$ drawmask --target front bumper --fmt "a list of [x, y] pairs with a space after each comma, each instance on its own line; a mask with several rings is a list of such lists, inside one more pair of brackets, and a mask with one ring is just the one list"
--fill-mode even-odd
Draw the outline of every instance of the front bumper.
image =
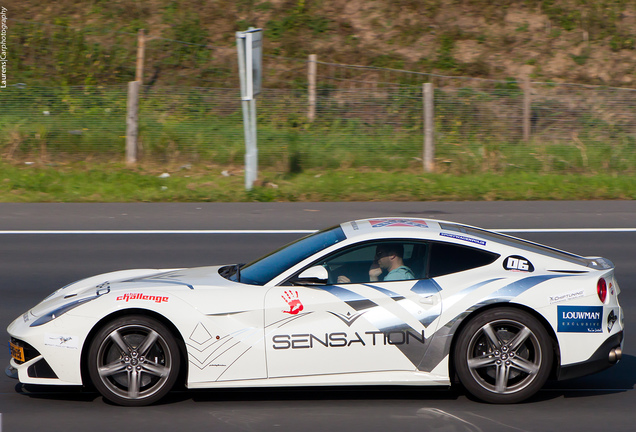
[[565, 366], [561, 366], [557, 372], [557, 380], [563, 380], [577, 378], [599, 372], [610, 367], [615, 364], [620, 359], [611, 360], [611, 354], [617, 347], [622, 349], [623, 337], [623, 331], [620, 331], [607, 339], [594, 353], [590, 358], [582, 362], [572, 364]]

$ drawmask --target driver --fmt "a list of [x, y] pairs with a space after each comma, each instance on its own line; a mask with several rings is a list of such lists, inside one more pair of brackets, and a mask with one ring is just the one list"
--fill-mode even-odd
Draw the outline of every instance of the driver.
[[[404, 249], [402, 244], [384, 244], [377, 246], [374, 260], [369, 270], [369, 279], [371, 282], [376, 281], [395, 281], [415, 279], [414, 273], [408, 266], [404, 265], [403, 258]], [[342, 275], [337, 278], [337, 283], [349, 283], [352, 281], [346, 276]], [[386, 270], [387, 273], [383, 278], [382, 275]]]

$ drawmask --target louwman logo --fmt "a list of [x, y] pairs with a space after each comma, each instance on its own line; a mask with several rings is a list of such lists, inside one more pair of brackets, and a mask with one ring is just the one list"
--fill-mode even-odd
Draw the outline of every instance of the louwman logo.
[[558, 322], [558, 332], [565, 332], [598, 333], [603, 332], [602, 327], [603, 306], [557, 306]]

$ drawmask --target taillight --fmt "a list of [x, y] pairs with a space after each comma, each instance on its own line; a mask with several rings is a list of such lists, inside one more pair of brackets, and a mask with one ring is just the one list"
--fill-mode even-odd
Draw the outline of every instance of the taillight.
[[597, 283], [597, 293], [599, 298], [602, 303], [605, 303], [607, 296], [607, 285], [605, 279], [601, 278], [600, 278]]

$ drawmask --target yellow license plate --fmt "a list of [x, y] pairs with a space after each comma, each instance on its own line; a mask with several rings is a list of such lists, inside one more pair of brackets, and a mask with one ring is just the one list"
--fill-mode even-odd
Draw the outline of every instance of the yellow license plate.
[[11, 354], [12, 358], [16, 360], [16, 361], [25, 362], [24, 349], [21, 347], [17, 346], [10, 342], [10, 346]]

